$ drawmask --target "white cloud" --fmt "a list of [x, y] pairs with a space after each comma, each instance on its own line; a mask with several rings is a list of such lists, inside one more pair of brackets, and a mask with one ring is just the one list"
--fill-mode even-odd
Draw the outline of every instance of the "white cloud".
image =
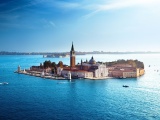
[[66, 8], [76, 8], [80, 6], [78, 3], [72, 3], [64, 2], [60, 2], [58, 3], [59, 7]]
[[88, 18], [92, 16], [101, 11], [105, 11], [124, 8], [135, 6], [142, 6], [153, 7], [158, 4], [160, 3], [160, 0], [115, 0], [109, 3], [103, 4], [94, 4], [86, 7], [86, 9], [91, 10], [91, 9], [94, 11], [84, 16], [83, 17], [87, 19]]
[[[1, 12], [0, 13], [8, 13], [18, 10], [29, 7], [36, 5], [40, 3], [45, 2], [45, 0], [34, 0], [32, 1], [20, 6], [15, 6], [12, 8], [5, 11], [5, 10]], [[4, 6], [8, 4], [7, 3], [5, 4], [4, 5]], [[0, 6], [1, 6], [1, 5], [0, 4]]]
[[55, 28], [56, 26], [56, 25], [53, 21], [49, 20], [43, 18], [43, 19], [40, 20], [40, 21], [43, 26], [43, 28]]
[[15, 20], [19, 18], [21, 16], [17, 15], [13, 15], [3, 14], [0, 16], [0, 19], [9, 20], [7, 19], [11, 20]]
[[105, 5], [100, 5], [99, 8], [100, 10], [104, 10], [117, 9], [127, 7], [138, 5], [150, 5], [156, 3], [160, 3], [160, 1], [156, 0], [120, 0], [117, 2]]
[[49, 22], [52, 27], [55, 27], [56, 26], [54, 22], [51, 21]]
[[25, 24], [13, 23], [0, 23], [0, 27], [1, 29], [6, 28], [4, 29], [8, 28], [6, 29], [11, 28], [24, 29], [35, 29], [37, 28], [33, 26], [23, 25]]
[[46, 4], [50, 6], [64, 9], [74, 9], [80, 7], [80, 3], [72, 2], [56, 1], [52, 0], [47, 0], [49, 1], [45, 1]]

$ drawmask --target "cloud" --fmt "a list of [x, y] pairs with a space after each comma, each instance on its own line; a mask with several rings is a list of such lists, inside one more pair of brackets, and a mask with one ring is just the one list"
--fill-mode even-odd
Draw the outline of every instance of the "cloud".
[[56, 26], [56, 24], [52, 21], [54, 20], [50, 20], [43, 18], [40, 20], [40, 25], [41, 23], [42, 27], [46, 29], [47, 27], [47, 29], [50, 28], [55, 28]]
[[5, 28], [9, 29], [7, 28], [11, 29], [10, 28], [23, 29], [37, 29], [33, 26], [30, 26], [22, 24], [16, 23], [0, 23], [0, 30], [3, 30]]
[[4, 14], [0, 16], [1, 21], [2, 19], [7, 20], [12, 20], [12, 21], [17, 19], [21, 16], [17, 15], [12, 15]]
[[59, 2], [57, 3], [59, 7], [64, 8], [70, 8], [71, 9], [76, 8], [80, 6], [80, 4], [76, 3], [64, 2]]
[[[77, 2], [70, 2], [55, 0], [35, 0], [27, 1], [23, 0], [19, 2], [17, 1], [13, 1], [2, 3], [0, 3], [0, 7], [3, 7], [0, 11], [1, 14], [4, 14], [16, 11], [21, 10], [25, 8], [30, 8], [28, 7], [36, 6], [37, 4], [41, 4], [41, 5], [40, 6], [50, 7], [51, 6], [55, 8], [65, 9], [65, 10], [69, 9], [67, 10], [73, 9], [80, 8], [81, 4]], [[41, 3], [44, 3], [42, 4]]]
[[156, 2], [156, 3], [160, 1], [157, 0], [120, 0], [117, 2], [105, 5], [100, 5], [99, 8], [100, 10], [104, 10], [117, 9], [122, 8], [129, 7], [137, 5], [146, 5], [151, 4]]
[[[8, 13], [18, 10], [29, 7], [36, 5], [45, 1], [46, 0], [32, 0], [34, 1], [23, 4], [17, 4], [17, 6], [12, 6], [8, 7], [11, 9], [5, 10], [1, 10], [0, 13]], [[7, 7], [7, 5], [15, 3], [16, 2], [12, 1], [7, 3], [1, 4], [0, 3], [0, 7], [3, 6], [3, 7]]]
[[91, 10], [94, 10], [90, 13], [82, 17], [86, 19], [87, 19], [91, 17], [92, 16], [93, 16], [99, 12], [104, 11], [119, 9], [124, 8], [135, 6], [144, 6], [148, 5], [146, 6], [151, 7], [151, 5], [154, 5], [160, 3], [160, 0], [114, 0], [113, 2], [104, 4], [97, 4], [91, 5], [85, 8], [89, 10], [93, 9]]
[[56, 26], [54, 22], [52, 21], [49, 22], [52, 27], [55, 27]]
[[80, 3], [76, 2], [65, 2], [67, 1], [63, 2], [65, 1], [53, 0], [47, 0], [46, 2], [45, 0], [45, 5], [47, 5], [55, 8], [66, 9], [70, 9], [68, 10], [72, 9], [75, 9], [80, 7]]

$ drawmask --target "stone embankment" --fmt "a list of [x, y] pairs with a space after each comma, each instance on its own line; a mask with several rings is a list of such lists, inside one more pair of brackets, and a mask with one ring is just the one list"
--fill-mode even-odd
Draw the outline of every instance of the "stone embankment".
[[15, 73], [28, 75], [32, 76], [39, 77], [47, 79], [52, 79], [55, 80], [53, 79], [58, 80], [66, 80], [66, 78], [62, 77], [56, 77], [51, 74], [44, 75], [40, 75], [43, 73], [35, 71], [31, 71], [27, 70], [28, 71], [18, 71], [20, 72], [16, 71]]

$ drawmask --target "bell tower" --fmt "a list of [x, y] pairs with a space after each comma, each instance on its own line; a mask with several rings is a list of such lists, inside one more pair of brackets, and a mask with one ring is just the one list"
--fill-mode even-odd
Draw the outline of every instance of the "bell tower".
[[70, 69], [74, 69], [75, 65], [75, 61], [76, 63], [75, 58], [75, 53], [73, 43], [72, 41], [72, 45], [70, 53]]

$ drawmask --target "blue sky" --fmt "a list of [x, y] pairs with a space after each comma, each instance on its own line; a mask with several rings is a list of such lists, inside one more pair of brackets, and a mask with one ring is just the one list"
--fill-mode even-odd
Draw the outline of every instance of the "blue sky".
[[75, 50], [80, 51], [160, 51], [159, 47], [160, 41], [160, 6], [160, 0], [0, 0], [0, 51], [9, 51], [32, 52], [54, 52], [69, 51], [71, 46], [72, 41], [74, 42]]

